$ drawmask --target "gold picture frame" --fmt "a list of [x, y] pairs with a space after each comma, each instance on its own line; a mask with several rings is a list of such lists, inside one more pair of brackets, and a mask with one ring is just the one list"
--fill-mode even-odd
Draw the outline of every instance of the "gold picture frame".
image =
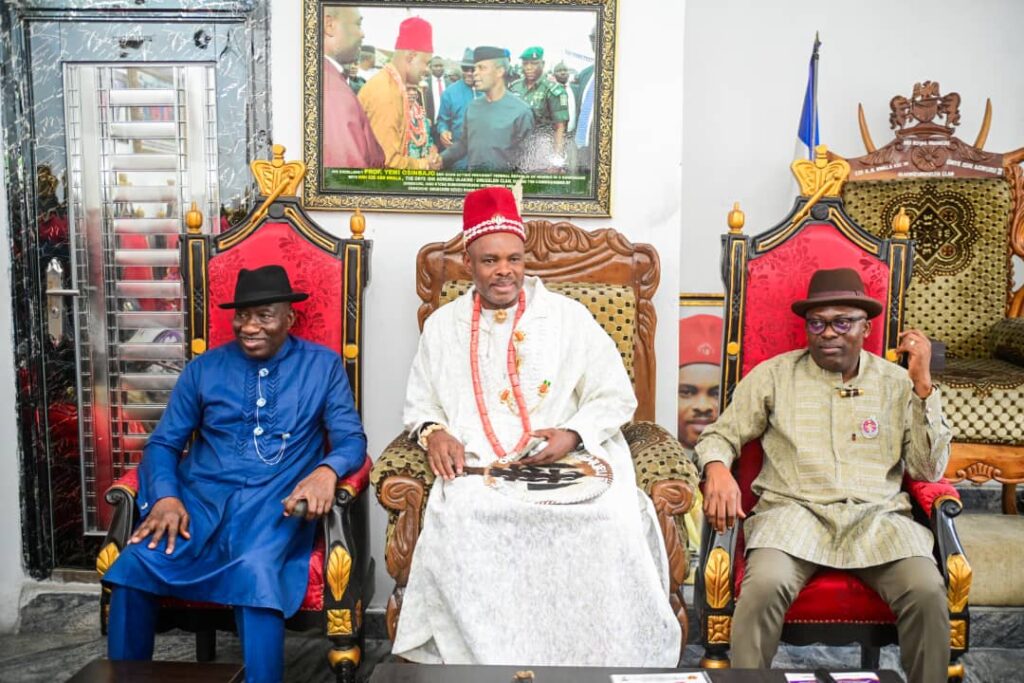
[[[459, 213], [465, 192], [479, 186], [523, 184], [523, 215], [610, 217], [614, 77], [617, 0], [302, 0], [303, 157], [307, 166], [301, 200], [307, 209]], [[434, 52], [452, 72], [466, 61], [465, 50], [482, 44], [503, 47], [510, 56], [512, 72], [527, 48], [544, 39], [543, 30], [516, 33], [511, 26], [571, 25], [579, 29], [557, 34], [574, 36], [557, 45], [549, 30], [543, 78], [548, 79], [556, 62], [572, 63], [576, 81], [562, 85], [566, 105], [570, 98], [578, 120], [572, 130], [563, 131], [562, 148], [552, 153], [553, 168], [533, 171], [521, 167], [462, 169], [447, 167], [440, 170], [375, 167], [324, 167], [324, 80], [328, 75], [324, 51], [325, 8], [346, 7], [358, 9], [363, 20], [364, 44], [373, 44], [377, 68], [391, 56], [397, 33], [397, 17], [420, 16], [433, 24]], [[408, 86], [404, 107], [411, 100], [426, 100], [428, 86]], [[577, 32], [589, 26], [592, 33], [581, 38], [592, 46], [588, 76], [586, 49], [576, 49], [581, 40]], [[590, 122], [578, 136], [587, 145], [575, 145], [580, 118]], [[403, 120], [420, 123], [412, 112]], [[350, 67], [332, 62], [339, 71]], [[440, 152], [441, 140], [431, 137]], [[360, 78], [350, 77], [354, 85]]]

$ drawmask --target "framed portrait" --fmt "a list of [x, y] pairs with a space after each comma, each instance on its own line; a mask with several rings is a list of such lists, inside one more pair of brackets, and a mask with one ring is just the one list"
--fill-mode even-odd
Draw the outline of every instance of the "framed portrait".
[[677, 437], [684, 448], [691, 453], [702, 431], [717, 418], [719, 413], [719, 389], [721, 378], [721, 368], [723, 329], [722, 319], [724, 295], [711, 293], [694, 293], [679, 295], [679, 335], [677, 425]]
[[617, 0], [303, 0], [303, 153], [307, 168], [301, 199], [307, 208], [459, 213], [464, 194], [479, 187], [521, 185], [523, 214], [553, 216], [610, 216], [612, 118]]

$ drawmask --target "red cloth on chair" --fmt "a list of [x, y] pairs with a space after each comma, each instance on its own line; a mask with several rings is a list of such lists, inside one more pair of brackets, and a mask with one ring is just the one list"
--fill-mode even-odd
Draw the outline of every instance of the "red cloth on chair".
[[[782, 353], [807, 346], [804, 321], [790, 310], [791, 302], [805, 298], [811, 275], [818, 269], [851, 267], [859, 272], [864, 282], [866, 294], [883, 302], [888, 298], [889, 269], [886, 264], [868, 255], [826, 223], [807, 226], [797, 235], [773, 250], [748, 262], [747, 271], [746, 301], [744, 307], [743, 357], [741, 373], [743, 377], [760, 362]], [[884, 319], [880, 316], [874, 319], [872, 332], [864, 342], [867, 351], [880, 355], [883, 347]]]
[[243, 245], [212, 256], [209, 262], [209, 349], [235, 339], [231, 324], [233, 311], [219, 308], [220, 303], [232, 301], [238, 272], [241, 268], [252, 269], [273, 264], [282, 265], [287, 272], [293, 290], [309, 293], [308, 300], [293, 305], [298, 317], [291, 334], [321, 344], [341, 353], [343, 344], [343, 309], [334, 293], [341, 291], [343, 264], [307, 241], [285, 223], [268, 223], [261, 226], [245, 240]]

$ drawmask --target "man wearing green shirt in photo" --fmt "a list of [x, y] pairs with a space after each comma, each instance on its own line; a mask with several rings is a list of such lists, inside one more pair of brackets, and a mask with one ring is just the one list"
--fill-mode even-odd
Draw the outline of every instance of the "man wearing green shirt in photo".
[[[742, 518], [747, 551], [746, 567], [733, 620], [732, 663], [736, 668], [769, 668], [780, 640], [785, 613], [806, 582], [821, 567], [839, 568], [854, 574], [882, 596], [896, 616], [902, 664], [910, 683], [945, 681], [951, 637], [944, 585], [932, 554], [932, 532], [912, 519], [909, 497], [900, 489], [904, 471], [917, 480], [938, 481], [948, 461], [951, 433], [942, 416], [940, 396], [930, 377], [931, 343], [921, 331], [906, 330], [896, 351], [907, 355], [907, 370], [862, 349], [883, 304], [865, 295], [861, 277], [851, 268], [815, 271], [806, 299], [792, 303], [792, 311], [805, 319], [808, 347], [779, 355], [756, 366], [736, 385], [730, 405], [701, 435], [695, 450], [705, 481], [703, 510], [711, 526], [721, 533]], [[760, 437], [765, 461], [751, 488], [760, 498], [752, 511], [742, 510], [740, 490], [729, 469], [745, 443]]]
[[475, 49], [473, 55], [475, 89], [485, 95], [470, 102], [466, 110], [464, 135], [441, 154], [444, 168], [451, 169], [461, 158], [466, 158], [469, 171], [523, 171], [527, 141], [534, 127], [533, 112], [523, 101], [507, 92], [504, 79], [509, 67], [508, 51], [497, 47], [483, 46]]
[[521, 55], [523, 78], [511, 85], [509, 91], [530, 106], [534, 116], [534, 131], [528, 144], [529, 159], [525, 166], [527, 171], [556, 173], [564, 172], [566, 164], [565, 151], [565, 137], [569, 115], [568, 95], [563, 85], [544, 77], [544, 49], [536, 46], [527, 48]]

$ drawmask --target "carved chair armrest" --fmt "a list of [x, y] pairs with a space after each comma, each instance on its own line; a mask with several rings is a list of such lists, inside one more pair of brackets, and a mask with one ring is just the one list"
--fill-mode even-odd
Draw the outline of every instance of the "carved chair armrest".
[[[113, 542], [118, 552], [124, 548], [131, 534], [138, 516], [138, 511], [136, 505], [136, 499], [138, 488], [138, 471], [133, 468], [118, 479], [106, 490], [104, 498], [114, 508], [110, 526], [101, 549], [101, 553]], [[102, 577], [109, 563], [100, 570], [100, 563], [98, 559], [97, 568]]]
[[903, 487], [909, 495], [912, 503], [925, 518], [932, 519], [937, 502], [944, 498], [954, 498], [959, 504], [959, 495], [955, 488], [944, 478], [936, 482], [931, 482], [912, 479], [904, 475]]
[[385, 545], [385, 561], [387, 569], [399, 588], [407, 584], [413, 552], [422, 526], [422, 517], [430, 487], [435, 478], [427, 463], [425, 452], [403, 432], [391, 442], [374, 464], [370, 477], [371, 481], [376, 489], [379, 502], [388, 512], [389, 520]]
[[622, 431], [633, 459], [637, 482], [637, 486], [651, 496], [656, 482], [678, 481], [689, 487], [690, 499], [683, 508], [672, 514], [685, 514], [689, 509], [699, 478], [696, 468], [677, 439], [661, 426], [651, 422], [634, 422], [623, 426]]
[[968, 610], [969, 593], [972, 581], [972, 570], [959, 539], [953, 519], [964, 509], [958, 497], [940, 496], [933, 501], [933, 513], [930, 518], [931, 525], [936, 541], [935, 554], [946, 585], [951, 634], [950, 645], [954, 653], [962, 654], [968, 650], [969, 639], [968, 632], [970, 620]]
[[335, 496], [335, 504], [324, 518], [319, 533], [323, 534], [325, 553], [323, 564], [323, 601], [329, 636], [350, 637], [360, 629], [363, 606], [368, 605], [374, 594], [374, 563], [370, 551], [368, 495], [364, 495], [369, 483], [372, 460], [367, 456], [359, 468], [338, 481]]
[[362, 493], [369, 486], [370, 473], [373, 466], [373, 462], [367, 454], [359, 468], [344, 477], [338, 479], [336, 487], [336, 504], [343, 505], [354, 499]]
[[736, 599], [734, 590], [736, 550], [739, 532], [742, 527], [742, 520], [738, 520], [734, 527], [718, 534], [705, 520], [702, 532], [700, 555], [695, 580], [695, 606], [701, 631], [701, 639], [706, 651], [712, 654], [712, 659], [724, 659], [730, 642], [731, 621]]
[[678, 441], [666, 430], [653, 422], [636, 422], [625, 425], [622, 430], [633, 460], [638, 487], [645, 491], [653, 502], [668, 556], [671, 602], [684, 630], [684, 644], [687, 637], [688, 624], [685, 615], [685, 604], [681, 587], [686, 578], [690, 566], [684, 517], [692, 505], [698, 479], [696, 469]]
[[381, 495], [380, 488], [386, 478], [396, 475], [410, 477], [422, 481], [426, 490], [432, 485], [435, 477], [428, 464], [425, 451], [403, 431], [387, 446], [374, 464], [370, 473], [370, 481], [377, 490], [378, 500]]

